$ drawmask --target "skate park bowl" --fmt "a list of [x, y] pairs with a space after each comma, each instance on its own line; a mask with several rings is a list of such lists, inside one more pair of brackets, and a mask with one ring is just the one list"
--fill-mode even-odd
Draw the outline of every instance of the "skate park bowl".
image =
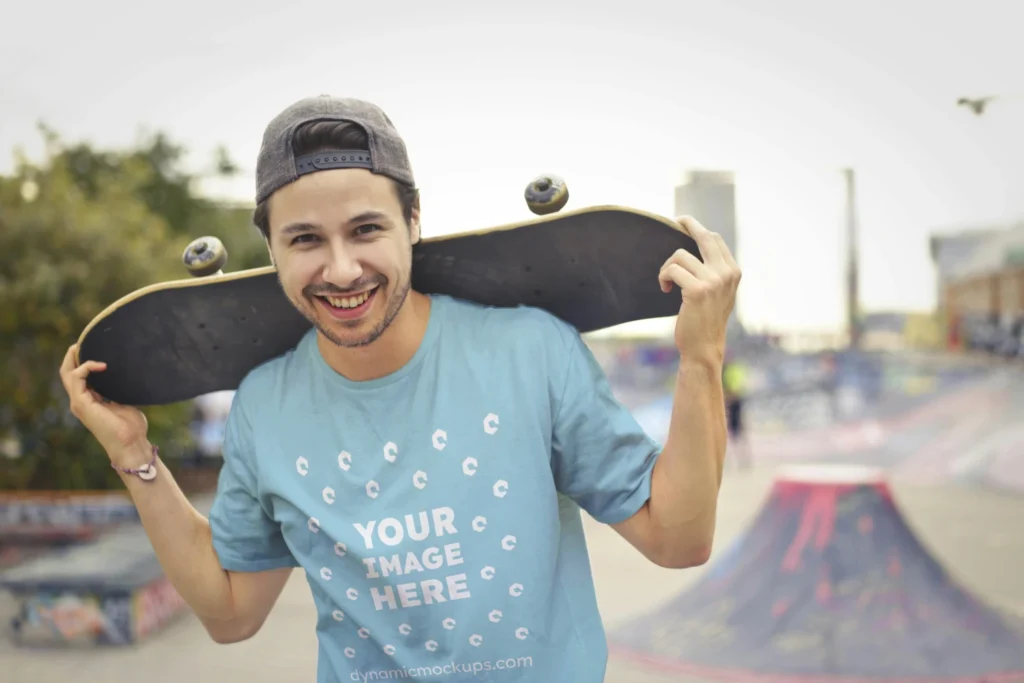
[[609, 648], [614, 656], [672, 675], [696, 676], [707, 680], [796, 682], [830, 681], [1000, 683], [1024, 680], [1024, 630], [1019, 620], [992, 609], [958, 583], [918, 539], [896, 502], [883, 469], [859, 465], [807, 464], [780, 468], [758, 513], [744, 531], [703, 569], [701, 577], [691, 586], [650, 611], [626, 621], [609, 632]]
[[[1024, 495], [1024, 365], [982, 359], [920, 354], [847, 352], [829, 357], [791, 356], [749, 359], [752, 387], [743, 410], [746, 436], [754, 462], [775, 464], [820, 462], [862, 464], [882, 467], [890, 477], [919, 484], [956, 483]], [[653, 391], [665, 382], [651, 382], [647, 393], [614, 386], [619, 395], [641, 395], [629, 406], [637, 420], [654, 439], [663, 443], [667, 437], [673, 397], [670, 393]], [[674, 368], [662, 366], [660, 374], [671, 378]], [[612, 366], [612, 377], [629, 374]], [[732, 442], [726, 467], [734, 460]]]

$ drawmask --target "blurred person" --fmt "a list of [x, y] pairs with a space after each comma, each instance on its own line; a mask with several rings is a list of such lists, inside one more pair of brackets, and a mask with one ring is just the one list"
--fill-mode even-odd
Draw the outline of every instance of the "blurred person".
[[603, 682], [607, 654], [579, 509], [613, 528], [650, 561], [672, 569], [702, 565], [710, 556], [725, 445], [722, 370], [727, 325], [741, 273], [721, 238], [687, 216], [678, 221], [701, 249], [703, 262], [682, 250], [669, 255], [656, 277], [665, 294], [679, 286], [683, 298], [674, 337], [680, 358], [671, 426], [663, 448], [650, 439], [619, 401], [577, 330], [547, 312], [530, 307], [496, 308], [416, 291], [411, 280], [413, 247], [420, 238], [420, 204], [404, 142], [385, 113], [371, 103], [325, 96], [298, 101], [277, 115], [266, 128], [257, 163], [256, 224], [264, 235], [282, 290], [313, 327], [292, 350], [250, 371], [235, 393], [226, 428], [223, 469], [208, 519], [183, 496], [148, 439], [146, 418], [138, 409], [109, 403], [86, 387], [87, 376], [106, 367], [93, 361], [76, 367], [73, 346], [60, 369], [72, 411], [100, 441], [127, 486], [165, 573], [217, 643], [245, 641], [261, 629], [293, 568], [303, 569], [317, 609], [319, 682], [395, 676], [434, 681], [439, 673], [485, 673], [494, 680]]
[[747, 390], [747, 372], [744, 363], [734, 356], [728, 356], [723, 367], [723, 386], [726, 406], [727, 420], [727, 427], [730, 443], [737, 458], [739, 469], [749, 469], [752, 465], [752, 454], [743, 411], [745, 403]]
[[195, 466], [201, 466], [213, 458], [220, 458], [222, 451], [224, 431], [234, 393], [230, 391], [219, 391], [199, 396], [192, 400], [192, 414], [190, 422], [190, 430], [194, 445], [191, 462]]

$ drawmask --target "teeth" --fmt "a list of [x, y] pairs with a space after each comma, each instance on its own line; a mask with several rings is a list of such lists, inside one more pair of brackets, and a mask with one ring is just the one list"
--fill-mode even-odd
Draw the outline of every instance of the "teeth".
[[370, 290], [351, 297], [323, 297], [333, 306], [339, 308], [354, 308], [365, 302], [372, 292], [374, 290]]

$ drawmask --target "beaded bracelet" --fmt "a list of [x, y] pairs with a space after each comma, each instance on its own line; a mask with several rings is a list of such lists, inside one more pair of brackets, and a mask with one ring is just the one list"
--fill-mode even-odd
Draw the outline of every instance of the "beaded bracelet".
[[111, 467], [120, 472], [127, 474], [132, 474], [136, 475], [141, 479], [145, 481], [150, 481], [156, 478], [157, 474], [157, 469], [155, 465], [158, 452], [158, 447], [154, 445], [152, 458], [150, 462], [138, 468], [125, 468], [119, 467], [111, 463]]

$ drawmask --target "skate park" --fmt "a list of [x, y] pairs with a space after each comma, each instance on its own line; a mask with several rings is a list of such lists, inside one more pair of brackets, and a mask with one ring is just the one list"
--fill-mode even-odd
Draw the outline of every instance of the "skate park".
[[[443, 7], [304, 7], [250, 12], [187, 1], [173, 13], [131, 15], [103, 0], [95, 7], [63, 8], [63, 29], [48, 6], [24, 5], [25, 23], [0, 50], [11, 69], [12, 106], [1, 114], [0, 217], [0, 306], [0, 583], [0, 683], [270, 682], [318, 680], [317, 616], [307, 574], [296, 569], [259, 634], [236, 644], [215, 643], [162, 572], [130, 499], [100, 449], [69, 413], [55, 373], [68, 342], [114, 299], [141, 287], [186, 276], [181, 254], [196, 237], [213, 234], [228, 247], [227, 273], [269, 265], [265, 245], [252, 224], [252, 167], [265, 117], [294, 96], [329, 91], [378, 99], [409, 132], [424, 195], [424, 238], [529, 219], [522, 186], [539, 174], [557, 172], [571, 187], [567, 209], [616, 204], [672, 217], [690, 213], [721, 235], [745, 269], [740, 306], [729, 327], [728, 364], [742, 368], [744, 439], [729, 439], [711, 556], [702, 566], [667, 570], [644, 558], [612, 529], [583, 516], [608, 651], [606, 683], [1024, 683], [1024, 303], [1024, 216], [1019, 65], [1024, 57], [1011, 12], [922, 7], [926, 20], [886, 8], [829, 9], [727, 2], [705, 5], [516, 9], [503, 16], [446, 15]], [[585, 336], [617, 396], [655, 440], [667, 438], [679, 355], [668, 320]], [[147, 411], [154, 439], [195, 508], [208, 513], [218, 477], [230, 391]], [[325, 26], [299, 50], [280, 50], [282, 25]], [[130, 140], [137, 125], [170, 132]], [[437, 681], [499, 679], [466, 674]]]
[[[1023, 610], [1020, 601], [1021, 536], [1005, 521], [1021, 514], [1020, 419], [1024, 405], [1021, 368], [1001, 363], [942, 368], [947, 378], [920, 383], [922, 368], [938, 369], [934, 361], [904, 358], [904, 386], [916, 385], [921, 394], [878, 396], [875, 405], [862, 405], [858, 419], [753, 441], [760, 463], [749, 472], [735, 471], [728, 483], [745, 503], [724, 510], [729, 530], [708, 565], [669, 598], [652, 598], [649, 609], [634, 611], [611, 629], [610, 640], [620, 663], [663, 675], [650, 680], [1018, 680]], [[654, 430], [659, 423], [658, 404], [645, 415]], [[989, 561], [1005, 566], [982, 569]]]
[[[729, 443], [712, 555], [705, 565], [684, 570], [666, 570], [649, 563], [612, 530], [585, 517], [589, 551], [610, 652], [608, 683], [684, 681], [1017, 681], [1024, 671], [1024, 531], [1013, 522], [1024, 518], [1024, 364], [983, 349], [788, 351], [757, 335], [741, 335], [730, 344], [747, 368], [748, 454]], [[0, 572], [0, 657], [16, 681], [129, 681], [145, 666], [154, 681], [216, 675], [224, 680], [268, 681], [315, 677], [316, 638], [306, 626], [316, 617], [305, 576], [296, 571], [263, 629], [252, 639], [228, 646], [214, 643], [165, 579], [128, 501], [114, 492], [73, 501], [4, 499], [5, 569]], [[588, 343], [619, 397], [653, 438], [665, 440], [672, 403], [665, 390], [678, 360], [665, 340], [595, 335]], [[216, 396], [204, 403], [211, 422], [199, 430], [199, 442], [213, 459], [230, 396]], [[211, 504], [210, 481], [197, 476], [192, 499], [202, 512]]]
[[[1019, 681], [1024, 619], [1024, 534], [1011, 520], [1024, 518], [1019, 415], [1024, 414], [1024, 368], [999, 358], [863, 354], [855, 365], [863, 386], [870, 385], [865, 368], [885, 358], [887, 369], [901, 378], [858, 405], [856, 420], [785, 416], [785, 411], [810, 403], [764, 397], [751, 467], [726, 462], [714, 551], [707, 565], [682, 571], [662, 569], [645, 561], [611, 530], [586, 518], [591, 559], [611, 651], [607, 682], [716, 681]], [[14, 681], [128, 681], [144, 666], [155, 681], [217, 675], [226, 680], [268, 681], [314, 676], [316, 642], [305, 625], [315, 616], [304, 576], [296, 572], [263, 630], [248, 642], [217, 646], [159, 578], [159, 568], [147, 554], [144, 536], [111, 506], [104, 521], [114, 529], [75, 549], [25, 562], [6, 573], [4, 582], [41, 590], [41, 576], [66, 587], [104, 577], [108, 589], [146, 592], [133, 609], [142, 626], [120, 629], [115, 610], [89, 612], [87, 603], [51, 604], [49, 618], [40, 606], [16, 636], [8, 624], [20, 611], [10, 591], [1, 602], [5, 625], [0, 654]], [[617, 363], [606, 360], [609, 377], [633, 361], [659, 363], [650, 346], [617, 344]], [[639, 403], [635, 412], [653, 434], [657, 431], [664, 397]], [[624, 401], [652, 391], [650, 387], [623, 388]], [[777, 425], [786, 419], [814, 422], [787, 432]], [[633, 376], [656, 376], [634, 368]]]

